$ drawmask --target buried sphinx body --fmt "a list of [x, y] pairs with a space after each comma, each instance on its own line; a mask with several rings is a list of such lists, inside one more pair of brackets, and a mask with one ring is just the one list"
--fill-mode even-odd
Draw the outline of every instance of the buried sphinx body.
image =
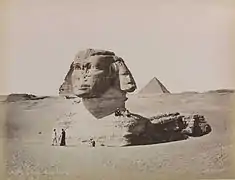
[[126, 94], [136, 91], [136, 84], [134, 78], [122, 58], [117, 56], [113, 52], [109, 51], [93, 49], [87, 49], [77, 53], [63, 82], [59, 89], [59, 94], [66, 97], [75, 96], [82, 99], [77, 106], [79, 112], [83, 112], [81, 118], [78, 119], [78, 127], [71, 127], [71, 132], [73, 129], [73, 137], [82, 142], [87, 141], [91, 138], [95, 141], [97, 145], [114, 146], [139, 145], [166, 142], [184, 139], [188, 138], [188, 136], [201, 136], [207, 134], [211, 131], [211, 128], [204, 118], [204, 116], [196, 114], [188, 116], [178, 113], [164, 114], [148, 118], [142, 116], [127, 110], [125, 104], [127, 99]]

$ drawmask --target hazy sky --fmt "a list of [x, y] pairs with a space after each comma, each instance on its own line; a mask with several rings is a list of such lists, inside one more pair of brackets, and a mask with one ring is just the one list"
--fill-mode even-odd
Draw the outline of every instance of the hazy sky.
[[232, 27], [235, 15], [234, 1], [217, 0], [152, 0], [124, 0], [120, 2], [109, 0], [39, 0], [7, 0], [4, 17], [6, 30], [5, 34], [5, 53], [4, 60], [7, 60], [6, 74], [7, 80], [7, 85], [5, 89], [1, 88], [1, 93], [21, 92], [52, 95], [58, 93], [58, 89], [64, 78], [77, 51], [87, 48], [95, 48], [111, 50], [124, 59], [135, 79], [139, 90], [155, 75], [171, 92], [190, 91], [201, 91], [222, 88], [235, 88], [232, 77], [234, 56], [232, 56], [232, 35], [235, 31]]

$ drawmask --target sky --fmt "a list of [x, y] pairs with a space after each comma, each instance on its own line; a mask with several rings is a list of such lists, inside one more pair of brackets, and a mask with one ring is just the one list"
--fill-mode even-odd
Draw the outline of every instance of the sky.
[[30, 93], [40, 95], [56, 95], [74, 57], [78, 51], [88, 48], [104, 49], [113, 51], [124, 60], [134, 77], [138, 87], [137, 92], [154, 77], [158, 78], [171, 92], [194, 91], [204, 91], [223, 88], [235, 88], [233, 76], [234, 68], [233, 40], [235, 9], [233, 0], [151, 0], [127, 0], [123, 1], [105, 0], [72, 0], [68, 1], [60, 0], [7, 0], [4, 5], [3, 20], [3, 44], [1, 61], [3, 74], [1, 80], [5, 82], [4, 86], [0, 87], [0, 94], [17, 93]]

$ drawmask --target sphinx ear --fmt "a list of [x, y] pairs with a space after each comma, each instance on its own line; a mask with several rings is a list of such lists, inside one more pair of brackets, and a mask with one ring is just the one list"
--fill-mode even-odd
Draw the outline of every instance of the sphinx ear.
[[72, 61], [72, 65], [71, 63], [70, 68], [64, 79], [64, 81], [60, 87], [59, 90], [59, 94], [64, 94], [66, 95], [73, 94], [72, 83], [71, 75], [72, 75], [74, 67], [73, 69], [73, 67], [74, 63]]
[[114, 68], [117, 74], [118, 74], [119, 80], [120, 89], [123, 91], [127, 92], [131, 92], [135, 91], [137, 87], [136, 86], [135, 80], [134, 79], [131, 73], [127, 67], [125, 63], [122, 58], [118, 57], [116, 57], [114, 64]]

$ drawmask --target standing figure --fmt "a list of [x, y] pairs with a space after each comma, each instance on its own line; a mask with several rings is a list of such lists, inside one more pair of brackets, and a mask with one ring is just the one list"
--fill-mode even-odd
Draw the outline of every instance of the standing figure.
[[96, 143], [94, 142], [96, 141], [91, 138], [90, 141], [90, 145], [93, 147], [95, 147]]
[[62, 132], [60, 138], [60, 146], [65, 146], [66, 144], [65, 140], [66, 134], [64, 129], [62, 129]]
[[53, 129], [52, 142], [52, 144], [53, 146], [58, 144], [57, 138], [57, 134], [56, 129]]
[[115, 112], [115, 116], [121, 116], [121, 112], [119, 108], [117, 108]]

